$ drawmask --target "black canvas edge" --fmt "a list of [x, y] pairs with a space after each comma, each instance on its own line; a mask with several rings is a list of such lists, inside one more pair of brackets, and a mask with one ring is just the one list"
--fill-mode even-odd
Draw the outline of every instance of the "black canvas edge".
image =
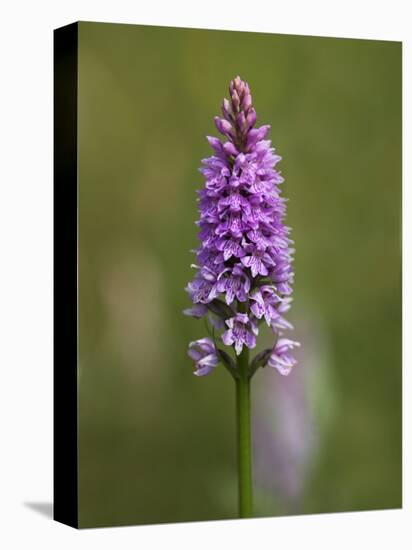
[[54, 520], [78, 528], [78, 447], [77, 442], [78, 426], [77, 387], [78, 328], [77, 255], [78, 219], [77, 158], [78, 56], [78, 23], [73, 24], [54, 30], [54, 167], [53, 171], [54, 185], [53, 207], [54, 241], [53, 247], [54, 261], [53, 286], [54, 310], [53, 360], [54, 420], [53, 434], [54, 438], [54, 472], [53, 489], [54, 493], [53, 514]]

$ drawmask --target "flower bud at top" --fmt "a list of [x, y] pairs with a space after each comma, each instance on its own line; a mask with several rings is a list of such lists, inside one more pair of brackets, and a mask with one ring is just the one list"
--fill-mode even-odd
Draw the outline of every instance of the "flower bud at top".
[[240, 98], [242, 98], [245, 90], [245, 84], [238, 75], [233, 81], [235, 90], [236, 90]]
[[220, 133], [221, 133], [228, 136], [234, 135], [234, 131], [233, 131], [231, 123], [226, 120], [216, 116], [214, 119], [216, 127]]
[[241, 135], [243, 132], [246, 128], [246, 119], [245, 115], [243, 111], [242, 111], [237, 115], [236, 120], [237, 127]]
[[239, 153], [235, 146], [232, 142], [228, 141], [223, 145], [223, 149], [225, 153], [229, 156], [237, 156]]
[[239, 108], [240, 104], [240, 99], [235, 89], [231, 94], [232, 103], [234, 112], [237, 112]]
[[252, 98], [250, 94], [251, 93], [245, 93], [244, 97], [242, 101], [242, 107], [244, 111], [247, 111], [252, 105]]
[[222, 109], [222, 113], [225, 118], [230, 122], [232, 119], [232, 108], [229, 101], [225, 98], [223, 100]]
[[252, 107], [249, 111], [247, 117], [246, 116], [246, 121], [248, 129], [251, 129], [254, 125], [256, 122], [256, 112], [254, 108]]

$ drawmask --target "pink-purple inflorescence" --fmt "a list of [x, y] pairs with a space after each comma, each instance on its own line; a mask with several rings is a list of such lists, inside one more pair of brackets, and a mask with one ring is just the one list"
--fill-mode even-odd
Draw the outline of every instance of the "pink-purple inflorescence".
[[286, 208], [285, 199], [280, 196], [279, 186], [284, 180], [275, 167], [282, 158], [275, 154], [270, 141], [265, 139], [270, 129], [268, 124], [255, 129], [256, 114], [248, 84], [237, 76], [229, 85], [230, 100], [223, 99], [222, 111], [223, 117], [215, 117], [216, 128], [227, 139], [207, 138], [214, 151], [214, 155], [203, 160], [201, 171], [205, 178], [204, 188], [199, 191], [199, 237], [202, 245], [196, 250], [196, 275], [186, 288], [194, 305], [184, 313], [197, 318], [206, 316], [214, 327], [212, 338], [204, 338], [190, 344], [189, 355], [195, 362], [195, 374], [201, 376], [210, 373], [221, 361], [231, 368], [236, 368], [234, 361], [219, 347], [218, 340], [234, 348], [236, 355], [240, 355], [244, 347], [255, 348], [260, 323], [265, 320], [277, 337], [273, 348], [260, 353], [256, 359], [263, 366], [268, 365], [274, 367], [282, 374], [287, 375], [296, 363], [291, 351], [298, 343], [283, 337], [283, 332], [294, 327], [282, 316], [290, 309], [293, 277], [292, 263], [293, 243], [289, 238], [290, 229], [283, 224]]

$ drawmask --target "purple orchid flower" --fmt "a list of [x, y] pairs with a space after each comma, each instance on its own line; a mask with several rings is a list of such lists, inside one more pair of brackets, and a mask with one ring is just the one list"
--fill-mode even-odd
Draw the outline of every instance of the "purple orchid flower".
[[265, 285], [256, 290], [250, 297], [253, 302], [251, 308], [252, 313], [260, 320], [263, 316], [268, 326], [270, 326], [273, 319], [277, 318], [279, 314], [278, 306], [282, 303], [282, 299], [277, 295], [273, 286]]
[[262, 248], [258, 246], [248, 244], [244, 247], [250, 255], [243, 256], [241, 259], [243, 265], [250, 268], [252, 277], [254, 278], [258, 276], [258, 275], [267, 276], [269, 272], [270, 267], [274, 266], [274, 262], [272, 258], [265, 248]]
[[275, 368], [283, 375], [288, 375], [296, 364], [296, 359], [290, 354], [290, 350], [296, 347], [300, 347], [300, 343], [285, 338], [281, 338], [277, 343], [273, 350], [272, 354], [269, 359], [268, 365]]
[[190, 343], [189, 346], [188, 354], [191, 359], [195, 361], [195, 365], [196, 371], [193, 373], [197, 376], [203, 376], [212, 372], [219, 362], [214, 343], [210, 338], [203, 338]]
[[222, 340], [226, 346], [234, 345], [237, 356], [241, 354], [244, 344], [249, 348], [254, 348], [256, 345], [256, 336], [258, 332], [257, 326], [253, 320], [249, 318], [247, 314], [238, 313], [235, 317], [226, 320], [226, 325], [230, 328], [222, 334]]
[[225, 296], [226, 304], [231, 305], [235, 298], [240, 302], [245, 302], [248, 298], [251, 283], [249, 278], [242, 267], [238, 264], [233, 267], [233, 269], [227, 268], [221, 272], [218, 278], [217, 287], [218, 292], [223, 293]]
[[[267, 138], [270, 126], [266, 125], [256, 127], [257, 116], [248, 84], [237, 77], [230, 83], [229, 90], [230, 98], [223, 100], [221, 117], [215, 117], [215, 125], [223, 138], [207, 137], [214, 154], [202, 160], [200, 171], [206, 180], [204, 186], [199, 192], [199, 233], [200, 245], [196, 252], [196, 275], [186, 288], [194, 305], [184, 313], [197, 318], [205, 317], [212, 327], [214, 340], [233, 347], [237, 356], [246, 348], [255, 348], [258, 331], [258, 320], [264, 319], [278, 337], [294, 327], [283, 316], [290, 308], [293, 278], [292, 259], [293, 254], [292, 243], [289, 237], [290, 229], [283, 222], [286, 211], [286, 201], [281, 196], [280, 186], [284, 180], [276, 167], [281, 159]], [[275, 363], [275, 351], [270, 362]], [[224, 355], [218, 353], [220, 361]], [[292, 342], [285, 339], [278, 342]]]

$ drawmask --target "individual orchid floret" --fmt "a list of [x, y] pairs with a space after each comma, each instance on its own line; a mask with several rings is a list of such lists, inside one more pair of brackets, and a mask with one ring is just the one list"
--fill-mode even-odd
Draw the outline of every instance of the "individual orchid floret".
[[250, 319], [247, 314], [238, 313], [235, 317], [226, 320], [226, 324], [229, 328], [222, 335], [222, 339], [225, 345], [229, 346], [233, 344], [237, 355], [241, 354], [244, 344], [249, 348], [254, 348], [256, 345], [256, 336], [258, 333], [257, 327], [254, 321]]
[[189, 357], [195, 362], [195, 367], [196, 369], [194, 373], [197, 376], [204, 376], [210, 373], [217, 365], [219, 361], [214, 343], [210, 338], [203, 338], [190, 343], [188, 353]]
[[261, 248], [257, 246], [248, 244], [250, 245], [245, 245], [245, 250], [247, 251], [248, 255], [242, 257], [241, 261], [244, 266], [250, 268], [251, 274], [253, 278], [256, 278], [258, 275], [267, 276], [269, 272], [268, 268], [274, 265], [274, 261], [268, 252], [266, 252], [265, 248]]
[[264, 318], [268, 326], [271, 326], [272, 320], [276, 319], [279, 315], [281, 305], [283, 301], [276, 293], [274, 287], [269, 285], [263, 285], [255, 291], [250, 297], [252, 301], [251, 306], [251, 310], [255, 317], [259, 319]]
[[300, 343], [284, 338], [278, 339], [278, 341], [272, 352], [267, 364], [272, 367], [276, 368], [282, 375], [288, 375], [297, 362], [296, 360], [290, 352], [294, 348], [300, 346]]
[[203, 277], [198, 275], [193, 281], [188, 284], [186, 288], [188, 292], [191, 297], [194, 304], [201, 303], [207, 303], [213, 300], [217, 295], [217, 290], [214, 284], [209, 281]]
[[225, 300], [228, 305], [232, 304], [236, 298], [239, 302], [245, 302], [248, 298], [251, 285], [251, 281], [245, 272], [242, 266], [236, 265], [232, 268], [225, 268], [218, 277], [217, 288], [218, 292], [225, 294]]

